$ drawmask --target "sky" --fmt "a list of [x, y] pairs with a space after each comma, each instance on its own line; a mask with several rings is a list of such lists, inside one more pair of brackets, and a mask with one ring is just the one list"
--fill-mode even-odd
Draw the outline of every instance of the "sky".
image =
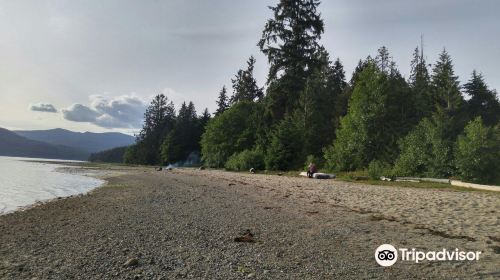
[[[215, 101], [222, 86], [231, 87], [231, 79], [252, 54], [257, 58], [255, 75], [259, 84], [264, 87], [268, 67], [267, 61], [256, 45], [266, 21], [272, 14], [268, 7], [276, 4], [277, 0], [144, 0], [140, 1], [100, 0], [47, 1], [39, 0], [0, 0], [0, 127], [25, 130], [58, 128], [93, 132], [118, 131], [133, 134], [140, 129], [144, 110], [154, 95], [163, 93], [179, 107], [182, 102], [193, 101], [200, 114], [206, 106], [213, 113], [216, 107]], [[490, 88], [500, 90], [500, 19], [500, 0], [387, 0], [381, 1], [359, 0], [324, 0], [319, 9], [326, 26], [321, 41], [333, 59], [340, 57], [349, 79], [359, 59], [375, 55], [379, 46], [386, 46], [404, 75], [408, 76], [412, 54], [423, 34], [425, 55], [429, 63], [434, 63], [444, 47], [454, 60], [455, 72], [463, 83], [467, 82], [474, 68], [483, 74]]]

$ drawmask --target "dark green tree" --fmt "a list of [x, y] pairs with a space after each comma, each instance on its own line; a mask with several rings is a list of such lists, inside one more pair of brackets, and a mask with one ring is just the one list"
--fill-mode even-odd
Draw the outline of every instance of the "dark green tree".
[[467, 103], [468, 118], [473, 119], [480, 116], [486, 126], [492, 126], [498, 124], [500, 120], [500, 103], [495, 92], [489, 89], [484, 80], [483, 76], [474, 70], [469, 81], [464, 86], [465, 92], [470, 98]]
[[424, 56], [423, 51], [417, 47], [414, 52], [412, 61], [411, 62], [411, 69], [409, 81], [409, 84], [415, 98], [415, 106], [417, 109], [416, 116], [418, 120], [430, 116], [434, 109], [433, 101], [431, 94], [431, 82], [427, 65]]
[[435, 106], [434, 111], [439, 110], [446, 114], [450, 120], [451, 129], [450, 132], [452, 134], [446, 136], [454, 141], [465, 125], [467, 118], [464, 104], [465, 104], [460, 88], [458, 77], [454, 73], [452, 60], [446, 50], [443, 50], [434, 66], [432, 76], [432, 94]]
[[161, 162], [160, 157], [159, 148], [167, 134], [173, 127], [175, 116], [175, 110], [172, 102], [168, 103], [168, 99], [163, 93], [155, 96], [146, 111], [144, 117], [144, 123], [140, 132], [137, 136], [136, 144], [128, 148], [126, 152], [125, 160], [127, 163], [144, 164], [157, 164]]
[[444, 49], [433, 69], [432, 79], [433, 93], [434, 100], [436, 105], [441, 107], [451, 114], [457, 111], [463, 104], [463, 98], [460, 91], [460, 87], [458, 77], [454, 73], [453, 64], [451, 58], [447, 52]]
[[205, 108], [204, 112], [202, 114], [199, 118], [200, 129], [203, 131], [205, 130], [206, 125], [211, 118], [211, 114], [209, 113], [208, 108]]
[[321, 48], [319, 41], [324, 30], [324, 24], [317, 9], [320, 2], [316, 0], [282, 0], [274, 7], [270, 7], [275, 16], [267, 21], [258, 45], [263, 53], [267, 56], [270, 67], [267, 80], [269, 87], [267, 91], [267, 113], [273, 122], [281, 120], [287, 113], [292, 114], [298, 104], [299, 96], [303, 89], [308, 78], [322, 62], [319, 60]]
[[219, 94], [218, 99], [216, 102], [216, 103], [218, 107], [215, 113], [216, 116], [222, 113], [229, 108], [229, 100], [227, 95], [227, 91], [225, 86], [223, 86]]
[[262, 104], [248, 101], [241, 101], [232, 106], [223, 113], [216, 116], [209, 121], [201, 138], [201, 144], [202, 160], [207, 166], [220, 168], [224, 166], [228, 158], [235, 153], [254, 147], [256, 140], [256, 127], [258, 123], [256, 120], [260, 114], [259, 108]]
[[325, 158], [330, 169], [341, 170], [354, 170], [367, 167], [371, 161], [378, 160], [384, 163], [392, 163], [397, 155], [397, 140], [404, 135], [411, 129], [413, 121], [411, 117], [414, 111], [408, 86], [400, 74], [385, 48], [381, 48], [376, 60], [368, 60], [362, 71], [356, 79], [354, 89], [350, 101], [347, 115], [341, 119], [340, 126], [336, 134], [336, 139], [333, 145], [325, 151]]
[[298, 121], [288, 117], [284, 119], [273, 128], [270, 137], [270, 143], [265, 156], [265, 161], [266, 169], [271, 170], [287, 170], [296, 169], [301, 167], [305, 159], [303, 151], [303, 131]]
[[261, 100], [263, 96], [263, 88], [259, 88], [256, 80], [253, 75], [254, 67], [256, 60], [252, 55], [247, 62], [247, 69], [244, 70], [240, 69], [234, 79], [232, 79], [233, 94], [230, 100], [230, 104], [234, 104], [241, 101], [250, 101]]
[[164, 163], [172, 164], [185, 161], [191, 153], [199, 153], [200, 149], [199, 143], [201, 135], [201, 130], [195, 107], [191, 101], [188, 105], [184, 102], [181, 107], [177, 116], [174, 127], [167, 136], [161, 147], [161, 156]]
[[338, 127], [341, 118], [347, 113], [348, 101], [350, 97], [346, 94], [348, 85], [346, 81], [345, 73], [342, 64], [338, 58], [331, 69], [329, 77], [327, 83], [327, 88], [331, 93], [334, 99], [334, 118], [333, 122], [335, 127]]

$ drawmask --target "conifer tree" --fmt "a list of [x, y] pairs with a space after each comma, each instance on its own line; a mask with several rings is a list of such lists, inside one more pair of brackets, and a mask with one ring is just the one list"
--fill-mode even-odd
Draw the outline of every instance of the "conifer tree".
[[495, 92], [489, 89], [484, 80], [483, 76], [474, 70], [469, 81], [464, 86], [465, 92], [470, 98], [467, 102], [468, 119], [473, 119], [481, 115], [482, 120], [486, 126], [492, 126], [498, 124], [500, 120], [500, 103]]
[[252, 55], [247, 62], [247, 69], [245, 70], [240, 69], [234, 79], [232, 79], [233, 94], [230, 100], [230, 104], [234, 104], [241, 101], [251, 101], [260, 100], [263, 96], [263, 89], [258, 87], [257, 82], [253, 75], [254, 66], [256, 61]]
[[433, 101], [431, 98], [430, 78], [426, 62], [424, 56], [423, 52], [417, 47], [414, 52], [412, 61], [411, 62], [411, 69], [409, 81], [410, 86], [412, 91], [415, 98], [415, 103], [417, 110], [417, 116], [418, 120], [428, 116], [434, 111]]
[[451, 127], [450, 134], [445, 137], [448, 138], [454, 141], [454, 140], [462, 130], [466, 122], [466, 114], [464, 106], [464, 100], [460, 91], [460, 87], [458, 78], [454, 73], [453, 64], [451, 58], [447, 52], [444, 49], [434, 67], [432, 75], [432, 92], [434, 103], [436, 108], [435, 111], [441, 111], [445, 114], [447, 119], [449, 119]]
[[216, 116], [222, 113], [229, 108], [229, 102], [227, 94], [227, 91], [225, 86], [223, 86], [219, 94], [218, 99], [216, 102], [216, 103], [218, 107], [215, 113]]
[[174, 127], [169, 133], [161, 147], [162, 162], [171, 164], [186, 161], [190, 153], [199, 153], [200, 148], [199, 145], [199, 141], [201, 136], [201, 132], [199, 122], [194, 104], [190, 101], [187, 105], [184, 101], [179, 110]]
[[463, 104], [463, 98], [460, 91], [460, 87], [458, 77], [454, 73], [453, 64], [451, 58], [447, 52], [444, 49], [433, 69], [432, 77], [433, 95], [436, 106], [439, 106], [451, 114], [457, 111]]
[[160, 163], [160, 159], [159, 148], [167, 133], [173, 128], [173, 124], [175, 117], [175, 110], [172, 102], [168, 103], [168, 99], [164, 94], [159, 94], [154, 97], [145, 114], [143, 127], [137, 137], [136, 144], [128, 149], [125, 154], [125, 160], [127, 163], [144, 164], [156, 164]]
[[292, 114], [298, 105], [299, 96], [303, 89], [308, 78], [321, 63], [320, 56], [321, 48], [319, 41], [324, 30], [324, 24], [317, 9], [320, 2], [316, 0], [282, 0], [274, 7], [270, 7], [275, 16], [268, 20], [262, 33], [262, 37], [258, 43], [261, 51], [267, 56], [270, 66], [267, 81], [269, 85], [267, 92], [267, 113], [272, 122], [276, 122], [284, 118], [285, 114]]

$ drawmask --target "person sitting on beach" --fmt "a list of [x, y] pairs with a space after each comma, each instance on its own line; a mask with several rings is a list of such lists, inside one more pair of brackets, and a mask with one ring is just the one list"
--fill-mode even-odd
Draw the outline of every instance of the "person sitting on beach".
[[314, 173], [317, 173], [317, 169], [316, 165], [312, 162], [311, 162], [308, 167], [307, 174], [308, 177], [311, 178], [313, 177]]

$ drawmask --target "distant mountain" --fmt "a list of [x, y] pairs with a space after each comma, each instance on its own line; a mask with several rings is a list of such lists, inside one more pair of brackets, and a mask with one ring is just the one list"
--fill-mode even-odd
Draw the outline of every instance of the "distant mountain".
[[84, 160], [88, 160], [89, 153], [77, 148], [60, 145], [55, 145], [39, 141], [28, 139], [6, 129], [0, 128], [0, 155], [3, 156], [32, 157], [40, 158], [63, 159]]
[[118, 147], [129, 146], [135, 142], [135, 138], [132, 136], [116, 132], [106, 133], [94, 133], [88, 132], [80, 133], [58, 128], [59, 129], [25, 131], [14, 131], [19, 135], [32, 140], [40, 141], [52, 144], [68, 146], [83, 150], [89, 153], [94, 153]]

